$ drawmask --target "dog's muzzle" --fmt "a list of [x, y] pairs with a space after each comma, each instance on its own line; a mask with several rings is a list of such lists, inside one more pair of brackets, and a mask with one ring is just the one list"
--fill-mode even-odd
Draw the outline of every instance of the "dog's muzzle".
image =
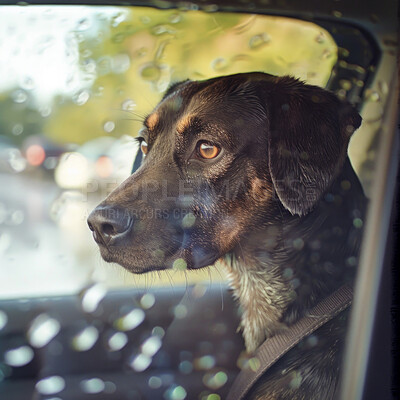
[[120, 208], [107, 206], [103, 207], [98, 207], [92, 211], [87, 220], [89, 228], [93, 233], [94, 240], [99, 244], [107, 246], [110, 245], [117, 245], [129, 236], [132, 229], [133, 219], [128, 212]]

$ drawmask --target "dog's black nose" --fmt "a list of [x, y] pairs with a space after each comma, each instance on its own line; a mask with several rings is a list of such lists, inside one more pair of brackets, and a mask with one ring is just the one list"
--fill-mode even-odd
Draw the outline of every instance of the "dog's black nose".
[[93, 210], [87, 219], [88, 225], [93, 234], [94, 239], [97, 243], [106, 245], [113, 244], [117, 244], [118, 241], [127, 237], [131, 230], [133, 220], [127, 211], [119, 208], [108, 206], [98, 207]]

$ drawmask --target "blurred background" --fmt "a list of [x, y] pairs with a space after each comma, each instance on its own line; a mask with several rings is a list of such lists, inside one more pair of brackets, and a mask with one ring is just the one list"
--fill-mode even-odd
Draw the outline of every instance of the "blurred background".
[[330, 34], [315, 24], [287, 18], [244, 14], [217, 13], [210, 5], [208, 12], [192, 10], [161, 10], [146, 8], [63, 6], [0, 6], [0, 298], [40, 296], [74, 293], [92, 282], [100, 282], [107, 287], [170, 285], [203, 281], [224, 281], [223, 272], [216, 267], [202, 271], [166, 272], [136, 276], [127, 273], [121, 267], [103, 263], [86, 223], [87, 215], [112, 189], [129, 176], [137, 149], [134, 139], [144, 118], [158, 102], [170, 84], [183, 79], [205, 79], [215, 76], [248, 71], [262, 71], [279, 75], [289, 74], [322, 87], [327, 84], [336, 61], [338, 49]]

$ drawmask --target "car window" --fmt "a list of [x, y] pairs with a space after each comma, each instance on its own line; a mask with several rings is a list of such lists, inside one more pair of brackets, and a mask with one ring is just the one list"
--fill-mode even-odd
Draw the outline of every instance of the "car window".
[[[86, 223], [87, 214], [119, 183], [129, 176], [137, 149], [135, 138], [144, 119], [172, 83], [185, 79], [200, 80], [216, 76], [248, 71], [262, 71], [277, 75], [291, 75], [312, 84], [325, 87], [336, 83], [336, 92], [343, 97], [364, 83], [360, 78], [342, 78], [339, 71], [347, 66], [339, 63], [349, 50], [340, 48], [327, 28], [314, 23], [285, 17], [218, 12], [211, 6], [205, 10], [162, 10], [144, 7], [16, 6], [0, 8], [0, 123], [0, 297], [5, 298], [74, 293], [91, 282], [102, 282], [106, 287], [170, 285], [203, 281], [210, 282], [226, 281], [223, 273], [216, 268], [193, 272], [169, 271], [138, 276], [130, 275], [120, 267], [106, 264], [102, 261]], [[351, 71], [365, 77], [367, 69], [360, 66]]]

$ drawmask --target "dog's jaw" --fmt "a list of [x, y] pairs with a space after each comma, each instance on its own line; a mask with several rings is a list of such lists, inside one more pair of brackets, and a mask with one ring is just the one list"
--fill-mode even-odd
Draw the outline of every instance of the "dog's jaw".
[[221, 262], [227, 274], [230, 284], [235, 296], [238, 300], [242, 309], [241, 323], [240, 327], [242, 331], [246, 349], [249, 353], [254, 352], [259, 345], [267, 338], [275, 334], [286, 327], [281, 321], [284, 312], [295, 295], [294, 291], [289, 287], [288, 283], [282, 280], [279, 267], [272, 265], [267, 268], [256, 263], [249, 264], [241, 257], [230, 253], [221, 258]]

